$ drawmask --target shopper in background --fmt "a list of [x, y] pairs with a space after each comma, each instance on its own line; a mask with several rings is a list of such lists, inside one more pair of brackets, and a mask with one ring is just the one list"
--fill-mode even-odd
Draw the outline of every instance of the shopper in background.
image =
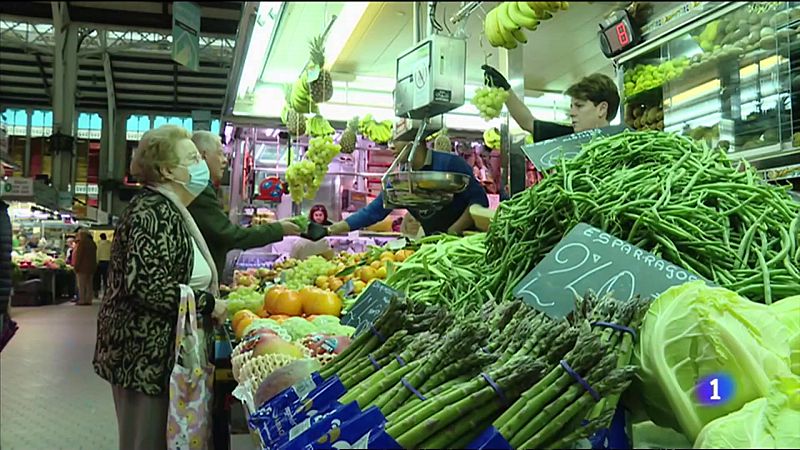
[[328, 214], [327, 210], [324, 205], [319, 204], [312, 207], [309, 213], [309, 220], [313, 222], [321, 225], [328, 226], [332, 224], [328, 218]]
[[[186, 130], [173, 125], [165, 125], [144, 134], [133, 156], [130, 172], [147, 186], [130, 201], [117, 226], [111, 252], [109, 283], [98, 317], [97, 341], [93, 363], [96, 372], [111, 384], [117, 415], [120, 449], [166, 449], [167, 420], [169, 404], [168, 380], [175, 363], [175, 328], [181, 296], [181, 285], [187, 285], [194, 290], [198, 313], [223, 321], [226, 316], [226, 302], [214, 299], [218, 292], [217, 271], [204, 239], [186, 208], [209, 184], [209, 171]], [[210, 346], [211, 332], [205, 336]], [[211, 420], [199, 416], [197, 420]]]
[[484, 64], [483, 68], [486, 82], [510, 92], [506, 102], [509, 112], [520, 127], [532, 134], [535, 142], [539, 142], [587, 130], [609, 126], [610, 121], [616, 117], [620, 103], [620, 97], [616, 85], [612, 79], [605, 75], [596, 73], [583, 78], [568, 88], [565, 93], [571, 98], [570, 116], [571, 126], [535, 119], [531, 112], [510, 88], [508, 81], [493, 67]]
[[95, 293], [98, 297], [101, 290], [105, 291], [107, 286], [108, 269], [109, 265], [111, 250], [111, 243], [108, 239], [106, 233], [100, 233], [100, 240], [97, 244], [97, 263], [98, 263], [96, 275], [94, 279], [94, 287]]
[[73, 268], [76, 274], [78, 287], [78, 305], [91, 305], [94, 298], [94, 275], [97, 268], [97, 248], [93, 240], [90, 232], [85, 229], [78, 231], [76, 249], [73, 256], [74, 262]]
[[[426, 234], [443, 233], [459, 234], [474, 227], [473, 219], [469, 212], [469, 207], [473, 204], [478, 204], [485, 207], [489, 205], [487, 195], [475, 177], [472, 168], [458, 155], [444, 152], [430, 151], [424, 144], [420, 144], [411, 163], [414, 170], [449, 172], [456, 172], [468, 175], [470, 179], [468, 186], [463, 192], [454, 195], [451, 204], [434, 211], [428, 211], [417, 209], [408, 210], [420, 223]], [[383, 192], [369, 204], [343, 221], [335, 223], [329, 227], [329, 234], [341, 234], [367, 227], [384, 219], [393, 211], [384, 207], [383, 202]], [[411, 145], [402, 145], [398, 141], [393, 149], [396, 158], [402, 152], [401, 158], [406, 159], [406, 152], [410, 151]]]
[[207, 242], [218, 273], [223, 273], [227, 253], [235, 248], [244, 250], [261, 247], [282, 240], [285, 235], [300, 235], [300, 228], [289, 220], [282, 220], [271, 224], [255, 226], [247, 228], [233, 224], [223, 210], [217, 195], [215, 187], [220, 185], [227, 163], [220, 137], [207, 131], [197, 131], [192, 136], [192, 140], [209, 167], [211, 181], [188, 208]]
[[71, 236], [66, 238], [66, 243], [65, 254], [64, 258], [66, 263], [73, 266], [73, 257], [75, 246], [75, 238]]

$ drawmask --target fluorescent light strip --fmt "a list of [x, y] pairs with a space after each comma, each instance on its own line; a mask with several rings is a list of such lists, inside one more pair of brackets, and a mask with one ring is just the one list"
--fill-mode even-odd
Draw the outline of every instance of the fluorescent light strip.
[[345, 2], [343, 7], [327, 36], [325, 42], [325, 65], [327, 69], [333, 67], [350, 38], [355, 29], [369, 6], [371, 2]]
[[275, 27], [279, 12], [284, 2], [261, 2], [258, 10], [258, 14], [249, 43], [249, 45], [241, 75], [237, 96], [240, 98], [255, 89], [258, 78], [264, 67], [265, 61], [270, 43], [274, 37], [273, 31]]

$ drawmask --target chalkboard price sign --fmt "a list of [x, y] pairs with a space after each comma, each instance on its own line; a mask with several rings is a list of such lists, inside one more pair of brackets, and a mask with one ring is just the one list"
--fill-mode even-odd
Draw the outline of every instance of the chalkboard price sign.
[[659, 295], [672, 286], [699, 279], [700, 277], [651, 254], [588, 224], [580, 223], [567, 234], [562, 240], [514, 289], [513, 294], [531, 306], [555, 318], [563, 318], [575, 308], [575, 299], [582, 296], [590, 289], [600, 296], [613, 292], [616, 299], [626, 301], [637, 295], [645, 297]]
[[341, 323], [345, 325], [355, 327], [357, 336], [364, 329], [375, 322], [385, 310], [393, 297], [403, 297], [402, 293], [393, 289], [387, 285], [377, 280], [371, 283], [360, 295], [352, 309], [342, 318]]
[[627, 129], [626, 125], [616, 125], [607, 127], [588, 130], [532, 144], [522, 145], [522, 151], [531, 162], [535, 166], [537, 170], [543, 171], [551, 168], [557, 165], [559, 158], [571, 159], [577, 156], [582, 150], [582, 145], [587, 143], [596, 137], [615, 135]]

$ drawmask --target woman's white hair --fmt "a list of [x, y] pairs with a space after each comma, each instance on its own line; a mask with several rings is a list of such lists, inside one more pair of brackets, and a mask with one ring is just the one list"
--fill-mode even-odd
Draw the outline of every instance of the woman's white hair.
[[142, 137], [133, 155], [130, 167], [132, 175], [148, 184], [159, 184], [165, 182], [160, 169], [172, 169], [180, 164], [180, 158], [177, 151], [178, 143], [184, 139], [190, 140], [191, 136], [187, 129], [174, 125], [164, 125], [158, 128], [147, 131]]

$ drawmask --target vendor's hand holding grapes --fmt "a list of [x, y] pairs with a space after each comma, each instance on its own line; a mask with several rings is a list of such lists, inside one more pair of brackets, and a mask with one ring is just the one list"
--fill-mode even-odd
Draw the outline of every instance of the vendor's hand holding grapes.
[[488, 65], [485, 64], [481, 67], [484, 71], [484, 81], [486, 85], [504, 89], [505, 90], [510, 90], [510, 85], [506, 78], [496, 69]]

